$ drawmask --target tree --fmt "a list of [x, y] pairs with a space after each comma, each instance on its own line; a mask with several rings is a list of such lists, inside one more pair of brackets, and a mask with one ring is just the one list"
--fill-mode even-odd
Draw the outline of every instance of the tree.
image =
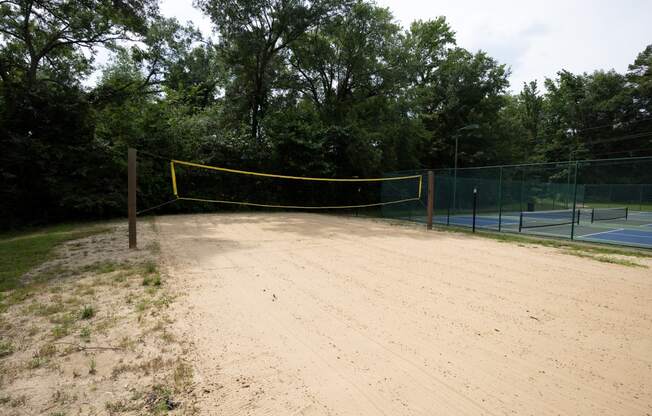
[[373, 97], [395, 95], [400, 75], [399, 63], [396, 59], [399, 42], [400, 27], [393, 22], [393, 18], [388, 9], [365, 3], [355, 3], [344, 13], [317, 27], [301, 39], [295, 42], [291, 50], [290, 64], [295, 73], [296, 88], [303, 93], [303, 98], [311, 100], [320, 111], [326, 123], [340, 123], [350, 111], [353, 103]]
[[455, 135], [466, 126], [474, 124], [480, 126], [474, 130], [464, 130], [459, 155], [463, 164], [472, 164], [485, 163], [497, 157], [495, 143], [500, 140], [500, 134], [492, 127], [505, 103], [505, 91], [509, 84], [508, 80], [509, 72], [505, 66], [500, 64], [483, 52], [473, 54], [459, 47], [450, 50], [430, 81], [416, 87], [420, 90], [418, 94], [422, 110], [420, 116], [431, 137], [427, 157], [427, 164], [433, 166], [451, 166], [454, 156]]
[[529, 83], [524, 83], [522, 92], [518, 96], [519, 102], [521, 106], [521, 112], [520, 117], [523, 127], [528, 131], [528, 139], [531, 143], [535, 143], [535, 141], [538, 137], [543, 114], [543, 99], [538, 90], [538, 86], [536, 81], [532, 81]]
[[23, 83], [28, 91], [34, 86], [39, 76], [44, 81], [69, 84], [74, 83], [78, 76], [87, 74], [91, 67], [93, 55], [85, 55], [82, 50], [95, 48], [102, 45], [107, 46], [118, 40], [130, 39], [130, 33], [143, 33], [146, 19], [157, 12], [157, 2], [153, 0], [144, 0], [129, 2], [117, 2], [106, 0], [94, 0], [83, 2], [63, 2], [28, 0], [7, 0], [0, 3], [0, 41], [3, 47], [0, 57], [0, 77], [9, 86], [15, 83]]
[[279, 73], [282, 69], [283, 60], [282, 53], [311, 27], [318, 24], [336, 9], [335, 4], [329, 0], [289, 0], [197, 0], [196, 3], [200, 9], [210, 16], [220, 34], [219, 46], [226, 66], [230, 71], [229, 75], [230, 81], [226, 87], [226, 97], [231, 104], [234, 111], [234, 126], [241, 120], [239, 114], [245, 113], [250, 136], [257, 140], [261, 138], [261, 121], [264, 117], [269, 104], [269, 97]]
[[632, 94], [635, 110], [635, 117], [642, 118], [652, 117], [652, 45], [648, 45], [637, 57], [633, 64], [629, 65], [628, 71], [626, 76], [632, 90]]
[[637, 111], [632, 111], [633, 100], [631, 93], [628, 89], [626, 77], [613, 71], [596, 71], [591, 74], [576, 75], [566, 71], [560, 71], [557, 79], [547, 79], [544, 106], [544, 130], [539, 141], [539, 151], [544, 160], [555, 160], [631, 156], [638, 155], [630, 149], [645, 149], [641, 141], [642, 137], [631, 136], [632, 129], [637, 129], [636, 124], [630, 124]]
[[[80, 190], [95, 181], [90, 178], [98, 172], [92, 168], [104, 156], [96, 154], [93, 142], [93, 110], [80, 82], [91, 70], [94, 53], [99, 46], [111, 47], [115, 41], [128, 38], [143, 32], [147, 18], [156, 12], [156, 2], [152, 0], [125, 3], [105, 0], [94, 0], [83, 2], [63, 2], [28, 0], [0, 2], [0, 92], [3, 96], [0, 105], [0, 176], [3, 180], [2, 197], [4, 201], [0, 215], [4, 221], [16, 221], [22, 218], [41, 219], [59, 218], [68, 208], [72, 212], [99, 213], [97, 209], [102, 203], [95, 204]], [[71, 192], [73, 182], [77, 192]]]

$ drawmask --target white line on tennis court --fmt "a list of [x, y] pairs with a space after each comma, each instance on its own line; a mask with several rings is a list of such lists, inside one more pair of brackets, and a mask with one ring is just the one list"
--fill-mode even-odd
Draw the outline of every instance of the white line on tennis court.
[[577, 236], [582, 238], [587, 237], [603, 234], [611, 233], [620, 231], [624, 231], [623, 227], [618, 229], [611, 230], [600, 232]]

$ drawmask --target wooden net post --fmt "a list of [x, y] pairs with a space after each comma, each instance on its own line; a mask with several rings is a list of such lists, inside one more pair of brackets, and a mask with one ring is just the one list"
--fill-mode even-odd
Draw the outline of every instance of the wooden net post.
[[434, 171], [428, 171], [428, 184], [427, 207], [427, 229], [432, 229], [433, 220], [434, 202]]
[[129, 249], [137, 249], [137, 231], [136, 224], [137, 207], [136, 198], [137, 176], [136, 170], [137, 160], [137, 154], [136, 149], [130, 148], [128, 150], [128, 211], [129, 233]]

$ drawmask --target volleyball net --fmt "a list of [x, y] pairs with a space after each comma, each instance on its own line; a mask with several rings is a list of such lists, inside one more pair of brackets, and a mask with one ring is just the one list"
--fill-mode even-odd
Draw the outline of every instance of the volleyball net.
[[235, 169], [173, 159], [168, 161], [169, 189], [173, 196], [173, 201], [187, 201], [202, 204], [214, 204], [260, 208], [299, 210], [339, 210], [369, 208], [404, 204], [421, 200], [424, 192], [424, 183], [423, 176], [419, 174], [365, 178], [355, 177], [346, 178], [298, 176]]

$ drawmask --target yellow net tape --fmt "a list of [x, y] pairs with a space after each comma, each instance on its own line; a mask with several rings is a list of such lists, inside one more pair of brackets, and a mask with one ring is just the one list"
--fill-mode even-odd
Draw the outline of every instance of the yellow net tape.
[[176, 179], [176, 175], [174, 166], [174, 162], [170, 162], [171, 176], [172, 180], [173, 194], [174, 196], [178, 196]]
[[[196, 163], [177, 160], [171, 160], [170, 165], [173, 193], [178, 200], [227, 204], [269, 208], [296, 209], [340, 209], [363, 208], [403, 203], [413, 201], [420, 201], [422, 193], [422, 185], [423, 179], [421, 175], [415, 175], [379, 178], [340, 178], [306, 177], [272, 174], [241, 170], [205, 165]], [[393, 181], [411, 179], [418, 179], [418, 197], [376, 203], [353, 205], [318, 206], [284, 205], [255, 203], [243, 201], [234, 201], [210, 199], [185, 197], [180, 197], [178, 193], [175, 168], [175, 164], [218, 171], [232, 173], [265, 177], [285, 179], [312, 181], [337, 182], [378, 182]]]
[[272, 174], [232, 169], [205, 165], [195, 163], [176, 160], [172, 160], [171, 163], [176, 164], [208, 169], [225, 172], [274, 178], [300, 180], [313, 181], [342, 182], [376, 182], [400, 180], [421, 178], [421, 175], [415, 175], [395, 177], [375, 178], [336, 178], [314, 177], [307, 177]]
[[199, 202], [204, 202], [228, 204], [270, 208], [297, 209], [343, 209], [362, 208], [396, 204], [419, 200], [419, 198], [412, 198], [400, 200], [368, 204], [354, 205], [328, 206], [311, 206], [289, 205], [282, 205], [264, 204], [245, 202], [231, 201], [184, 197], [179, 197], [178, 200], [183, 200]]

